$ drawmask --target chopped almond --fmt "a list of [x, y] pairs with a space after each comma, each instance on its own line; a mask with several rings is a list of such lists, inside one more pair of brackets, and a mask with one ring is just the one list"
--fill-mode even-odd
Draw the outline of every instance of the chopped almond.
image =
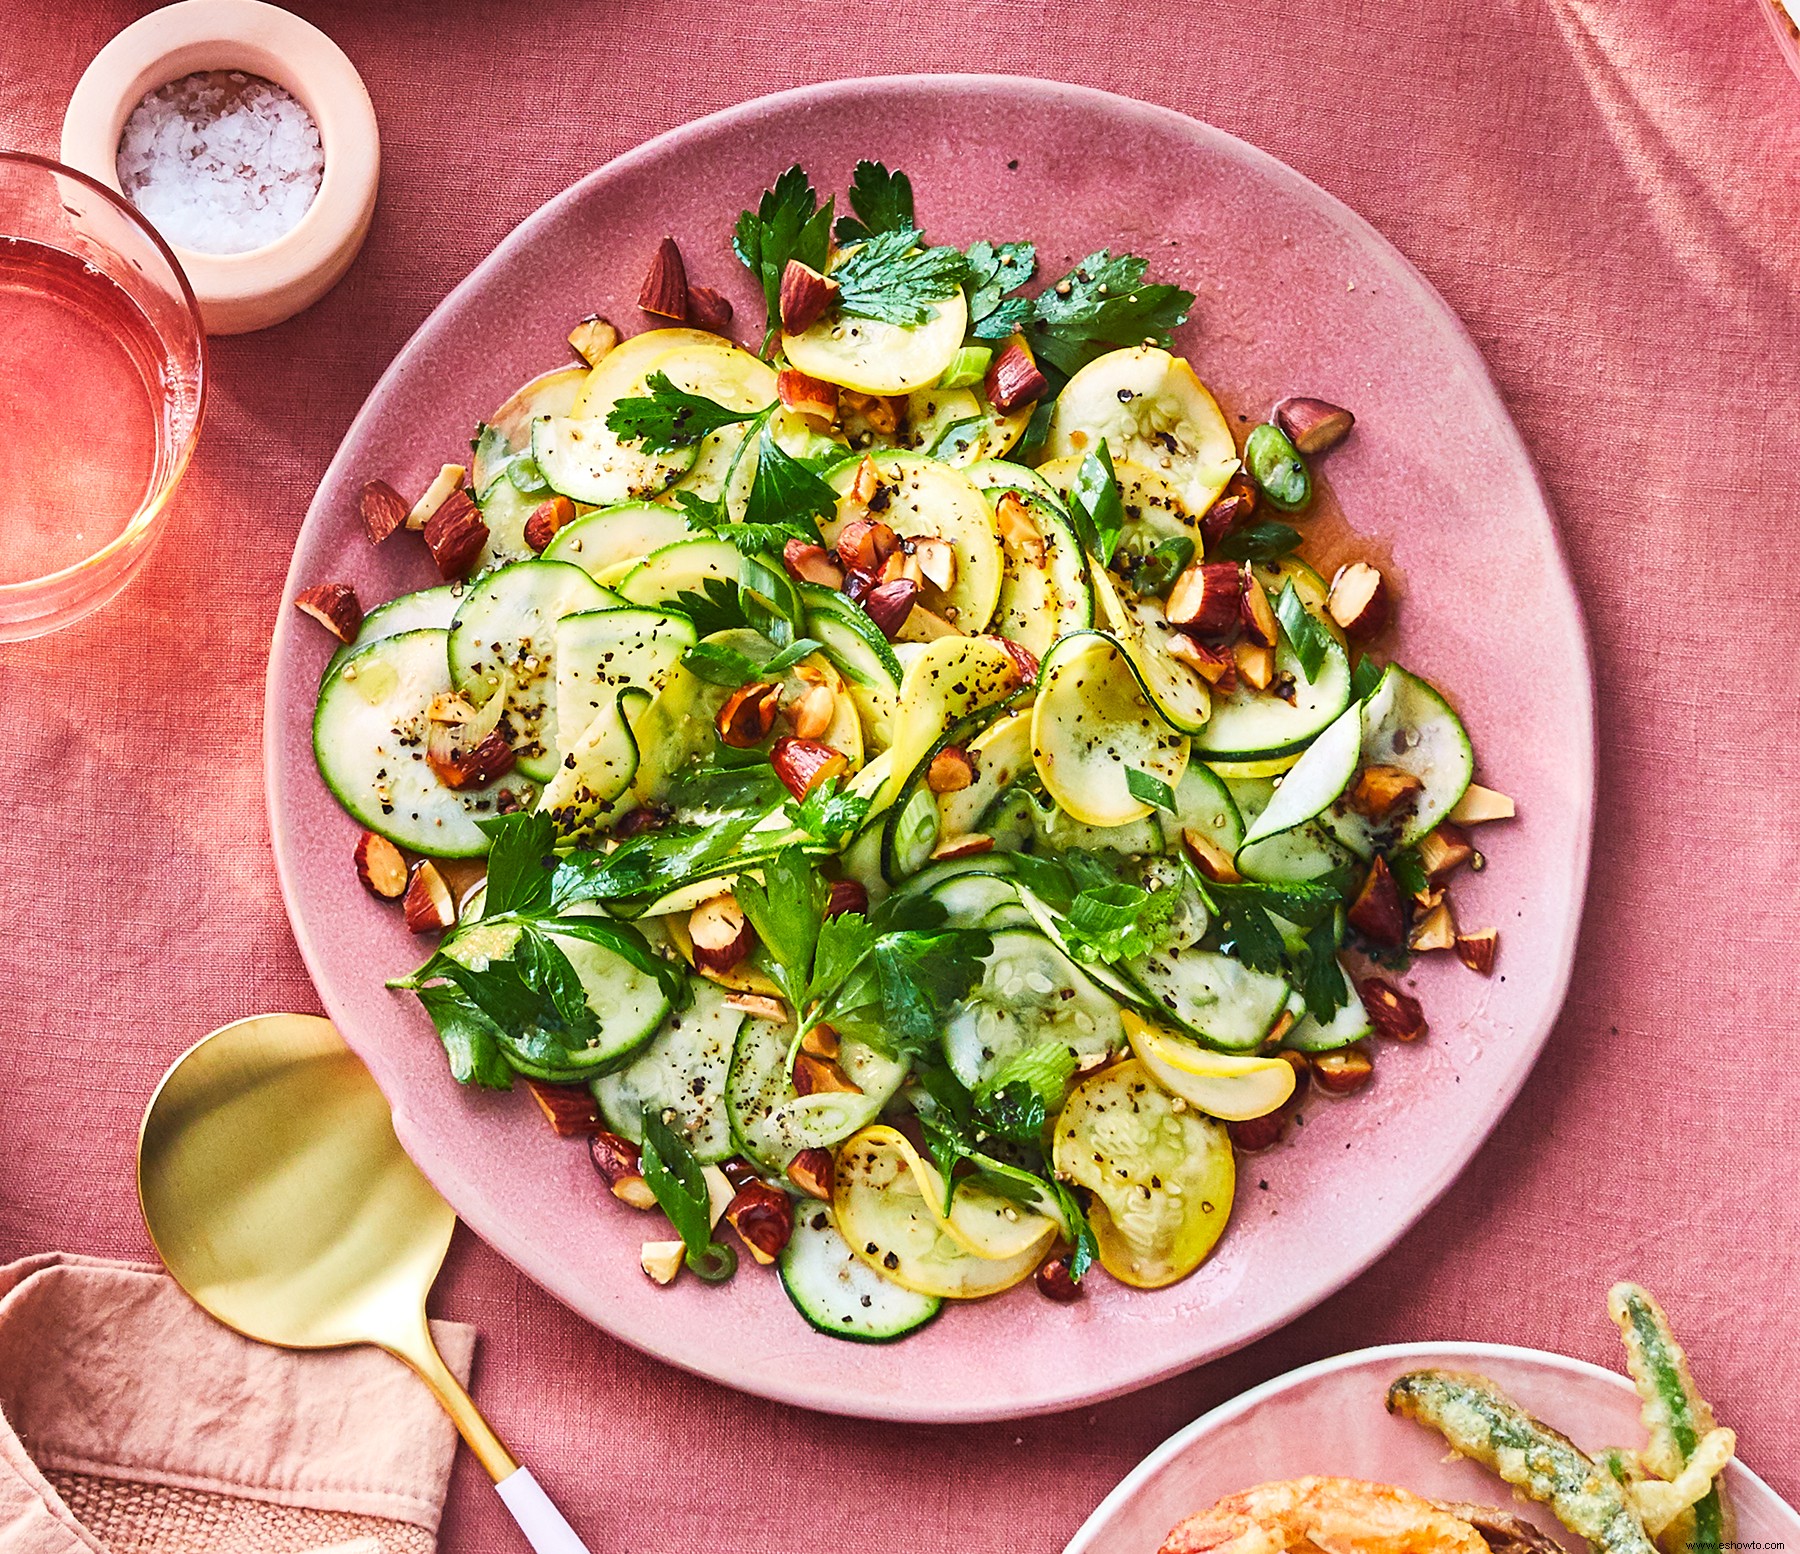
[[1259, 692], [1267, 690], [1275, 680], [1275, 650], [1271, 647], [1259, 645], [1248, 641], [1239, 641], [1232, 648], [1234, 665], [1239, 678], [1253, 690]]
[[358, 841], [354, 856], [357, 875], [361, 883], [373, 894], [382, 899], [393, 900], [401, 898], [405, 894], [409, 882], [406, 861], [399, 849], [392, 841], [371, 831], [364, 831]]
[[783, 406], [790, 411], [828, 423], [836, 420], [839, 401], [839, 388], [835, 385], [789, 367], [780, 370], [777, 377], [777, 394]]
[[1383, 947], [1397, 948], [1404, 942], [1405, 924], [1404, 908], [1398, 887], [1384, 858], [1377, 854], [1372, 863], [1359, 893], [1347, 912], [1348, 923], [1370, 941]]
[[1200, 636], [1221, 636], [1235, 629], [1240, 622], [1246, 574], [1237, 564], [1226, 562], [1194, 562], [1180, 574], [1171, 588], [1165, 604], [1165, 614], [1170, 623]]
[[1419, 1000], [1395, 987], [1392, 983], [1380, 978], [1368, 978], [1357, 983], [1357, 990], [1376, 1033], [1388, 1038], [1408, 1042], [1421, 1038], [1427, 1031], [1427, 1024]]
[[432, 861], [424, 860], [416, 867], [404, 896], [404, 917], [408, 929], [417, 934], [442, 932], [454, 925], [456, 918], [455, 902], [441, 873]]
[[1350, 808], [1371, 821], [1380, 822], [1392, 817], [1403, 808], [1412, 808], [1423, 789], [1422, 780], [1414, 773], [1395, 766], [1371, 765], [1361, 770], [1345, 798]]
[[579, 358], [590, 367], [594, 366], [616, 347], [619, 338], [617, 328], [600, 315], [587, 315], [571, 330], [567, 338], [569, 344]]
[[1459, 958], [1470, 969], [1484, 976], [1492, 974], [1497, 951], [1497, 929], [1489, 928], [1472, 933], [1457, 935], [1454, 947]]
[[1471, 783], [1447, 818], [1460, 826], [1511, 818], [1516, 814], [1514, 801], [1503, 793]]
[[752, 1018], [760, 1019], [774, 1023], [785, 1023], [789, 1017], [789, 1009], [781, 999], [768, 995], [745, 992], [734, 992], [727, 995], [724, 1001], [727, 1006], [743, 1011]]
[[444, 464], [431, 483], [409, 511], [406, 522], [407, 527], [416, 531], [424, 529], [427, 523], [451, 495], [461, 489], [467, 473], [466, 467], [459, 464]]
[[404, 498], [386, 481], [375, 479], [365, 483], [359, 495], [359, 514], [373, 543], [380, 544], [406, 524], [409, 510]]
[[1450, 904], [1445, 899], [1424, 916], [1415, 927], [1407, 943], [1414, 952], [1426, 952], [1454, 948], [1457, 935]]
[[1421, 839], [1417, 848], [1418, 859], [1428, 878], [1434, 883], [1447, 877], [1474, 856], [1474, 848], [1463, 831], [1456, 825], [1444, 822]]
[[992, 836], [984, 833], [971, 832], [959, 836], [940, 844], [930, 855], [933, 861], [948, 861], [954, 859], [983, 855], [994, 850], [994, 840]]
[[916, 603], [909, 611], [893, 639], [902, 642], [926, 643], [948, 637], [957, 637], [965, 635], [945, 617], [922, 605]]
[[565, 1137], [587, 1136], [600, 1128], [601, 1121], [593, 1093], [584, 1085], [554, 1084], [526, 1077], [523, 1081], [556, 1134]]
[[1243, 568], [1242, 621], [1246, 634], [1256, 644], [1272, 650], [1276, 645], [1278, 638], [1278, 621], [1266, 590], [1248, 565]]
[[641, 1246], [640, 1263], [643, 1270], [656, 1284], [666, 1287], [674, 1282], [681, 1270], [685, 1256], [685, 1245], [680, 1239], [665, 1241], [646, 1241]]
[[829, 1093], [862, 1094], [861, 1089], [832, 1061], [801, 1051], [795, 1055], [793, 1078], [796, 1091], [802, 1096]]
[[642, 311], [677, 322], [686, 322], [688, 310], [688, 285], [683, 257], [674, 237], [665, 237], [658, 247], [640, 292], [638, 306]]
[[1241, 879], [1232, 856], [1205, 833], [1193, 828], [1185, 828], [1182, 833], [1183, 845], [1193, 863], [1205, 878], [1216, 883], [1235, 883]]
[[341, 642], [348, 643], [355, 639], [362, 625], [364, 613], [353, 587], [344, 583], [326, 583], [305, 589], [295, 597], [295, 605], [303, 613], [316, 620]]
[[960, 791], [971, 786], [976, 779], [976, 767], [973, 757], [961, 746], [949, 745], [938, 751], [929, 764], [926, 775], [927, 786], [934, 794]]
[[804, 739], [820, 739], [831, 727], [836, 717], [837, 703], [835, 694], [829, 685], [820, 683], [810, 686], [785, 710], [795, 736]]
[[1379, 634], [1389, 620], [1390, 598], [1386, 580], [1378, 569], [1365, 562], [1357, 561], [1339, 568], [1332, 581], [1327, 602], [1327, 613], [1352, 641], [1365, 641]]

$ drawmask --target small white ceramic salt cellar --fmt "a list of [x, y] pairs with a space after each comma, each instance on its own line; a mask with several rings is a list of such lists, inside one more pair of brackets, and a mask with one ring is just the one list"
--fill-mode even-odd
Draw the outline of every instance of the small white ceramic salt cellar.
[[[374, 211], [379, 169], [379, 137], [374, 111], [362, 79], [342, 49], [312, 24], [263, 0], [179, 0], [127, 27], [98, 54], [76, 88], [65, 117], [59, 159], [131, 198], [156, 222], [157, 200], [172, 231], [163, 232], [187, 273], [209, 334], [240, 334], [277, 324], [312, 304], [341, 278], [363, 243]], [[277, 161], [257, 174], [256, 209], [221, 206], [219, 185], [203, 183], [204, 167], [185, 173], [166, 150], [181, 129], [171, 122], [176, 109], [213, 98], [182, 83], [202, 72], [216, 72], [238, 111], [227, 127]], [[133, 130], [125, 155], [143, 189], [123, 188], [120, 175], [121, 146], [129, 122]], [[216, 234], [197, 236], [208, 219], [220, 222]], [[254, 78], [272, 83], [279, 91], [261, 89]], [[202, 246], [187, 246], [180, 230]]]

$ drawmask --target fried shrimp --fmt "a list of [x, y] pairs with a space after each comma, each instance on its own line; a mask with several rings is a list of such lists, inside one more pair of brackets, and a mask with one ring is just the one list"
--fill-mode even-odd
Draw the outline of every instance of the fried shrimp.
[[1347, 1478], [1305, 1477], [1261, 1485], [1225, 1498], [1179, 1524], [1164, 1541], [1160, 1554], [1282, 1554], [1288, 1550], [1330, 1554], [1490, 1554], [1487, 1542], [1468, 1522], [1403, 1489]]

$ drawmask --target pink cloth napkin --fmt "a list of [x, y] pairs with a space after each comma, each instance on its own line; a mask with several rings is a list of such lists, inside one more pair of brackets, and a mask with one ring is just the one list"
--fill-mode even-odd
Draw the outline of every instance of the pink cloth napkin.
[[[424, 1386], [398, 1360], [371, 1348], [296, 1353], [251, 1342], [211, 1319], [165, 1274], [150, 1266], [47, 1253], [0, 1266], [0, 1554], [310, 1554], [432, 1554], [456, 1445], [455, 1430]], [[433, 1322], [433, 1334], [448, 1365], [466, 1383], [473, 1357], [475, 1329], [461, 1323]]]

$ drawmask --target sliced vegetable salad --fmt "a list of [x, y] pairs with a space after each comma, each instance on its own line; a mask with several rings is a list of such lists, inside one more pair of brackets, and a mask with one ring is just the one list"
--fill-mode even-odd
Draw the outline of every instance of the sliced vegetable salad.
[[875, 1342], [917, 1329], [948, 1299], [983, 1297], [1032, 1278], [1050, 1298], [1075, 1299], [1095, 1262], [1126, 1285], [1160, 1288], [1194, 1271], [1227, 1228], [1239, 1151], [1272, 1145], [1308, 1087], [1348, 1095], [1371, 1077], [1375, 1038], [1423, 1035], [1421, 1006], [1391, 979], [1413, 952], [1447, 950], [1489, 973], [1497, 936], [1455, 925], [1449, 878], [1482, 862], [1464, 827], [1511, 814], [1510, 800], [1476, 784], [1465, 728], [1436, 687], [1371, 653], [1394, 609], [1389, 578], [1360, 560], [1325, 579], [1301, 558], [1317, 458], [1351, 430], [1351, 412], [1312, 397], [1286, 399], [1243, 443], [1172, 341], [1194, 298], [1105, 249], [1040, 287], [1030, 242], [934, 246], [919, 228], [907, 177], [861, 162], [841, 217], [794, 167], [739, 218], [732, 243], [768, 308], [752, 348], [732, 343], [728, 302], [690, 279], [678, 243], [662, 243], [639, 298], [655, 325], [627, 338], [596, 317], [570, 334], [583, 363], [532, 379], [477, 430], [469, 465], [448, 465], [415, 502], [373, 479], [360, 502], [373, 541], [417, 530], [446, 581], [367, 612], [342, 583], [308, 588], [296, 602], [342, 639], [319, 692], [313, 739], [320, 774], [359, 825], [358, 874], [438, 947], [399, 987], [419, 997], [462, 1083], [530, 1086], [559, 1132], [584, 1135], [613, 1195], [670, 1222], [641, 1252], [650, 1278], [728, 1278], [737, 1261], [724, 1224], [822, 1332]]

